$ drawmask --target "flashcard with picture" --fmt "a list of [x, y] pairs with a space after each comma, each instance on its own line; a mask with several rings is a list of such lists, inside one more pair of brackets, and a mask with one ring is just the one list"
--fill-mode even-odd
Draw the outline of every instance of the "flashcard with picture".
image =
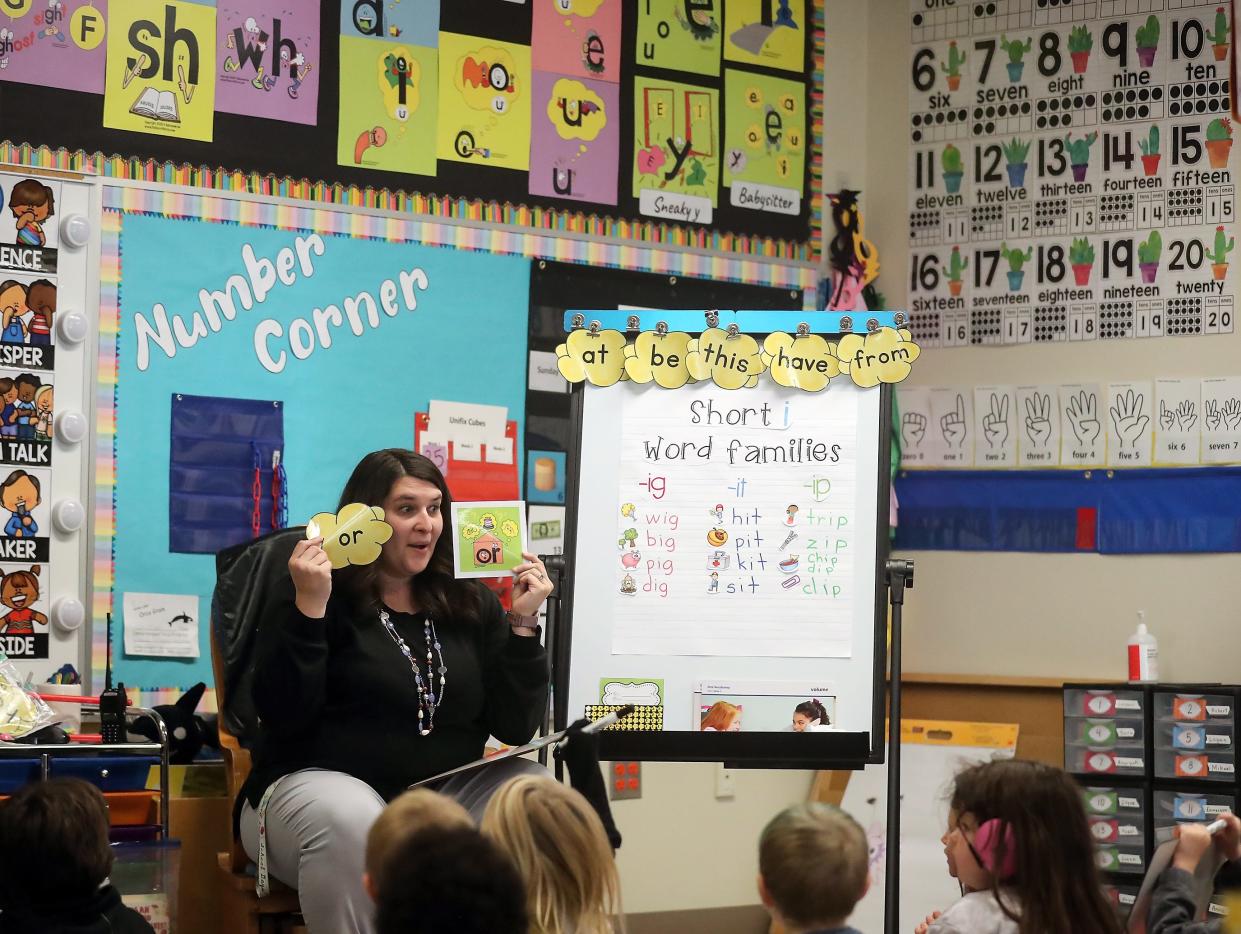
[[11, 271], [37, 276], [54, 275], [57, 270], [58, 224], [57, 207], [62, 185], [56, 180], [29, 175], [0, 172], [0, 278], [8, 278]]
[[[0, 367], [42, 370], [51, 370], [54, 365], [55, 318], [57, 306], [57, 287], [55, 277], [50, 278], [34, 273], [22, 273], [0, 270]], [[0, 255], [6, 249], [0, 245]]]
[[47, 467], [51, 465], [52, 435], [54, 420], [54, 389], [50, 374], [10, 369], [0, 369], [0, 464]]
[[458, 578], [501, 577], [524, 562], [523, 552], [528, 552], [525, 502], [519, 501], [485, 501], [485, 502], [452, 503], [451, 523], [454, 552], [454, 574]]
[[48, 601], [46, 595], [50, 590], [47, 568], [39, 564], [16, 565], [2, 564], [0, 568], [0, 652], [12, 659], [47, 659], [49, 647], [48, 620]]

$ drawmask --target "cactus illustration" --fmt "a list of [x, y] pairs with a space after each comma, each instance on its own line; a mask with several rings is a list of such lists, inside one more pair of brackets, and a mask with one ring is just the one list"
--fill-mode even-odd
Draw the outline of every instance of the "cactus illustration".
[[1093, 45], [1093, 36], [1086, 26], [1078, 25], [1071, 30], [1068, 40], [1068, 46], [1075, 73], [1079, 74], [1085, 72]]
[[1212, 44], [1216, 61], [1223, 61], [1227, 55], [1229, 39], [1228, 22], [1223, 7], [1217, 7], [1214, 20], [1214, 32], [1207, 32], [1207, 37]]
[[1143, 282], [1149, 284], [1155, 281], [1162, 249], [1162, 239], [1158, 230], [1154, 230], [1145, 241], [1139, 243], [1138, 248], [1139, 267]]
[[1158, 125], [1151, 125], [1147, 140], [1139, 140], [1139, 145], [1142, 152], [1141, 158], [1146, 176], [1152, 176], [1157, 172], [1160, 159], [1159, 146], [1160, 138]]
[[1021, 78], [1024, 65], [1023, 56], [1032, 50], [1032, 38], [1027, 38], [1024, 43], [1020, 39], [1009, 41], [1002, 33], [1001, 38], [1001, 48], [1008, 53], [1009, 61], [1006, 65], [1010, 81], [1018, 82]]
[[1008, 53], [1010, 62], [1015, 63], [1021, 63], [1024, 55], [1032, 50], [1032, 38], [1027, 38], [1023, 44], [1020, 39], [1009, 41], [1002, 33], [1001, 38], [1001, 48]]
[[1002, 144], [1002, 150], [1007, 163], [1006, 167], [1011, 187], [1018, 188], [1024, 186], [1024, 180], [1028, 164], [1027, 157], [1031, 142], [1014, 138], [1008, 143]]
[[1089, 161], [1090, 147], [1097, 141], [1098, 133], [1093, 131], [1076, 141], [1072, 139], [1071, 134], [1067, 134], [1064, 138], [1065, 147], [1068, 153], [1075, 181], [1080, 182], [1085, 180]]
[[1211, 168], [1226, 168], [1232, 144], [1233, 129], [1230, 120], [1226, 118], [1215, 118], [1208, 124], [1206, 132], [1206, 146]]
[[1009, 263], [1010, 271], [1019, 273], [1023, 271], [1023, 265], [1032, 258], [1033, 252], [1033, 248], [1029, 246], [1023, 255], [1020, 249], [1011, 249], [1007, 248], [1006, 243], [1002, 243], [1000, 252], [1003, 258]]
[[949, 46], [947, 61], [941, 65], [941, 69], [944, 73], [950, 90], [954, 91], [959, 88], [961, 74], [960, 69], [966, 60], [967, 56], [958, 50], [956, 42], [952, 41]]
[[1018, 291], [1021, 287], [1024, 274], [1023, 265], [1033, 257], [1033, 247], [1028, 247], [1024, 254], [1019, 248], [1009, 249], [1005, 243], [1001, 243], [1000, 254], [1009, 263], [1009, 270], [1006, 274], [1010, 291]]
[[950, 193], [958, 193], [963, 175], [963, 166], [960, 151], [953, 144], [947, 144], [941, 156], [941, 163], [946, 189]]
[[1160, 27], [1159, 20], [1154, 15], [1150, 15], [1144, 24], [1136, 29], [1136, 45], [1140, 66], [1144, 68], [1152, 68], [1160, 36]]
[[1147, 140], [1139, 140], [1139, 145], [1143, 155], [1159, 155], [1159, 130], [1157, 125], [1151, 125]]
[[949, 261], [948, 267], [941, 269], [948, 282], [950, 292], [954, 297], [960, 294], [962, 283], [961, 277], [962, 273], [968, 266], [968, 259], [962, 257], [959, 247], [954, 245]]
[[1086, 238], [1078, 238], [1071, 240], [1069, 252], [1070, 265], [1074, 273], [1075, 281], [1078, 286], [1088, 286], [1092, 267], [1095, 259], [1095, 250]]
[[1093, 247], [1085, 237], [1071, 240], [1070, 249], [1070, 264], [1074, 266], [1083, 265], [1093, 265], [1095, 258], [1095, 251]]
[[1093, 36], [1087, 27], [1080, 25], [1073, 28], [1070, 33], [1068, 40], [1068, 45], [1070, 52], [1090, 52], [1093, 46]]
[[1235, 243], [1234, 238], [1226, 237], [1225, 229], [1222, 225], [1216, 227], [1213, 249], [1206, 252], [1211, 259], [1214, 277], [1218, 280], [1223, 280], [1226, 275], [1228, 265], [1227, 254], [1233, 250]]

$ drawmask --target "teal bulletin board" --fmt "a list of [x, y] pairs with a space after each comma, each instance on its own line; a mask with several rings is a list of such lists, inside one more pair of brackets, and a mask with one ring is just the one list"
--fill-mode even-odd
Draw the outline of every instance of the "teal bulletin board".
[[[278, 401], [283, 409], [283, 458], [287, 473], [288, 525], [300, 524], [316, 511], [335, 510], [339, 492], [358, 458], [375, 448], [413, 446], [414, 416], [434, 398], [507, 406], [510, 419], [524, 420], [529, 262], [526, 258], [420, 245], [402, 235], [415, 224], [317, 210], [301, 212], [311, 221], [305, 229], [279, 229], [257, 221], [277, 218], [275, 206], [245, 205], [248, 223], [219, 223], [221, 198], [175, 198], [177, 217], [168, 212], [106, 212], [105, 231], [116, 247], [105, 283], [105, 316], [115, 314], [116, 338], [102, 347], [103, 403], [114, 402], [115, 436], [100, 438], [100, 460], [114, 455], [115, 487], [99, 490], [101, 503], [110, 495], [116, 522], [109, 554], [96, 554], [96, 636], [92, 668], [101, 670], [103, 589], [110, 579], [115, 677], [138, 689], [184, 688], [200, 680], [212, 683], [207, 619], [214, 582], [214, 555], [170, 553], [170, 418], [174, 395]], [[160, 659], [122, 654], [122, 596], [126, 592], [199, 596], [198, 659]], [[110, 353], [115, 364], [115, 387], [106, 386]], [[151, 204], [164, 204], [158, 193], [147, 193]]]

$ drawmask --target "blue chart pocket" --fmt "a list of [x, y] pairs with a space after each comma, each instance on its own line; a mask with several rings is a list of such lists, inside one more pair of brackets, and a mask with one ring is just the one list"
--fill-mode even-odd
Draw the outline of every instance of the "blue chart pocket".
[[255, 537], [255, 465], [257, 456], [259, 535], [271, 530], [273, 454], [283, 451], [283, 406], [281, 402], [173, 394], [171, 409], [169, 496], [169, 551], [176, 553], [213, 553]]

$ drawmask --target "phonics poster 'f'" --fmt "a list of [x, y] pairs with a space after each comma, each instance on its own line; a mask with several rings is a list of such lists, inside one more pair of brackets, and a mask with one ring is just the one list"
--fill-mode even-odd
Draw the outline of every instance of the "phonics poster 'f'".
[[0, 16], [0, 80], [100, 94], [104, 88], [106, 48], [104, 44], [109, 0], [6, 0], [0, 8], [8, 17]]

